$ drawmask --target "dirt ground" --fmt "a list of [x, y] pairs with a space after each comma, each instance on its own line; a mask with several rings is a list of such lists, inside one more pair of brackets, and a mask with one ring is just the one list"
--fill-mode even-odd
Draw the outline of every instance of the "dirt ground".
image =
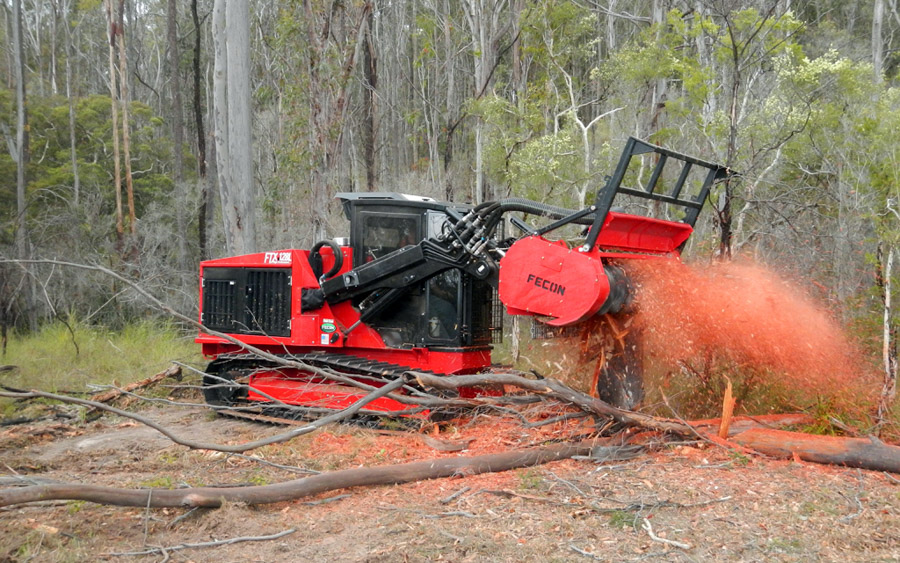
[[[900, 561], [900, 475], [753, 457], [702, 443], [662, 444], [633, 459], [600, 464], [592, 460], [565, 460], [534, 468], [389, 486], [335, 491], [312, 498], [261, 506], [232, 505], [205, 510], [121, 508], [82, 502], [49, 502], [0, 509], [0, 561], [371, 561], [636, 561], [648, 559], [682, 561]], [[234, 456], [176, 446], [154, 430], [124, 419], [106, 415], [94, 422], [75, 424], [51, 422], [0, 428], [0, 471], [5, 485], [25, 477], [126, 487], [268, 484], [296, 478], [304, 473]], [[592, 430], [584, 420], [526, 430], [515, 421], [484, 417], [441, 427], [440, 439], [468, 443], [467, 451], [439, 452], [417, 433], [381, 432], [350, 426], [337, 426], [250, 453], [271, 463], [318, 471], [496, 452], [582, 435]], [[203, 409], [166, 406], [142, 411], [184, 437], [220, 443], [237, 443], [285, 431], [284, 427], [216, 417]], [[173, 549], [184, 544], [288, 533], [280, 538], [200, 548]], [[121, 554], [164, 548], [142, 556]]]

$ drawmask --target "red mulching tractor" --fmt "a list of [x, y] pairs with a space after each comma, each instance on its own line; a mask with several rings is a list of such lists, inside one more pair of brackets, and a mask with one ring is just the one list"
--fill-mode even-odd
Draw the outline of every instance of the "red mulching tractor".
[[[327, 369], [377, 388], [411, 370], [445, 374], [474, 374], [490, 368], [492, 343], [502, 330], [502, 303], [508, 314], [532, 316], [540, 327], [568, 327], [602, 315], [628, 315], [634, 290], [626, 274], [629, 260], [679, 256], [714, 183], [731, 173], [725, 168], [630, 137], [617, 166], [591, 206], [578, 211], [513, 197], [472, 206], [394, 193], [338, 193], [350, 223], [350, 237], [319, 242], [308, 250], [281, 250], [207, 261], [201, 263], [201, 323], [211, 331], [197, 336], [204, 355], [212, 360], [204, 380], [206, 402], [217, 406], [250, 401], [334, 409], [348, 407], [368, 392], [321, 375]], [[596, 391], [599, 397], [624, 407], [633, 407], [641, 398], [639, 349], [626, 346], [619, 361], [606, 361]], [[288, 368], [246, 351], [238, 342], [320, 369]], [[394, 413], [409, 411], [409, 406], [386, 395], [366, 405], [369, 412]], [[573, 226], [581, 231], [577, 245], [547, 238], [548, 234], [572, 232]], [[512, 214], [516, 212], [551, 219], [550, 223], [537, 228]], [[506, 218], [522, 233], [509, 239], [501, 236]], [[612, 207], [617, 196], [626, 207]]]

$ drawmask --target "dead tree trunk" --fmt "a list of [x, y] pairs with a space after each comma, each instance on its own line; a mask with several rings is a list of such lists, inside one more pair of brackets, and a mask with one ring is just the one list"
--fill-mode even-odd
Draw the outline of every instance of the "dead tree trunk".
[[176, 200], [175, 207], [176, 224], [177, 230], [178, 265], [181, 270], [188, 270], [188, 254], [186, 242], [187, 221], [185, 212], [186, 202], [186, 191], [184, 183], [184, 167], [183, 150], [184, 130], [179, 67], [180, 58], [178, 41], [177, 18], [177, 5], [176, 0], [167, 0], [167, 24], [168, 64], [170, 72], [170, 89], [172, 105], [172, 128], [174, 147], [174, 175]]
[[873, 470], [900, 473], [900, 447], [885, 444], [876, 438], [851, 438], [814, 435], [770, 429], [752, 429], [734, 436], [731, 441], [768, 455], [789, 458], [796, 455], [801, 460]]
[[876, 285], [881, 290], [883, 317], [882, 334], [883, 385], [877, 413], [877, 418], [879, 425], [884, 424], [896, 396], [898, 364], [897, 351], [897, 332], [894, 326], [892, 300], [892, 266], [894, 259], [894, 247], [890, 246], [885, 258], [884, 243], [880, 242], [877, 248], [876, 261]]

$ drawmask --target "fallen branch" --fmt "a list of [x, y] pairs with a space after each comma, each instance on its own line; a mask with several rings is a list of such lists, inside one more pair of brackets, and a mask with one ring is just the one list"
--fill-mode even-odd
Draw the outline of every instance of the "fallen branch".
[[660, 418], [641, 413], [619, 409], [601, 400], [573, 389], [557, 380], [550, 378], [535, 380], [511, 373], [496, 373], [450, 376], [444, 376], [418, 372], [409, 372], [409, 376], [419, 384], [428, 387], [442, 389], [457, 389], [461, 387], [471, 387], [490, 384], [500, 384], [518, 387], [540, 395], [549, 396], [568, 403], [592, 414], [610, 417], [619, 422], [682, 435], [694, 435], [694, 431], [689, 425], [669, 419]]
[[26, 393], [18, 393], [0, 392], [0, 397], [23, 398], [43, 398], [90, 407], [110, 412], [136, 421], [146, 425], [156, 430], [177, 444], [194, 449], [202, 449], [232, 453], [240, 453], [271, 444], [285, 442], [296, 437], [313, 431], [325, 425], [345, 419], [357, 413], [363, 406], [376, 399], [386, 395], [399, 388], [403, 385], [403, 379], [397, 379], [363, 397], [347, 408], [298, 428], [271, 437], [235, 445], [215, 444], [195, 441], [177, 436], [173, 432], [152, 420], [137, 414], [94, 401], [34, 390]]
[[263, 504], [294, 500], [328, 491], [359, 486], [386, 485], [455, 476], [466, 476], [533, 466], [588, 453], [593, 445], [584, 442], [575, 444], [563, 444], [528, 450], [476, 456], [435, 459], [396, 465], [341, 470], [271, 485], [232, 488], [220, 487], [203, 487], [187, 489], [128, 489], [76, 484], [49, 484], [0, 490], [0, 507], [47, 500], [78, 500], [111, 505], [159, 508], [164, 507], [219, 507], [224, 502], [239, 502], [251, 504]]
[[40, 417], [20, 417], [5, 419], [0, 420], [0, 427], [7, 426], [11, 426], [30, 423], [44, 419], [47, 417], [42, 416]]
[[463, 494], [471, 490], [471, 487], [465, 486], [448, 496], [438, 501], [442, 504], [448, 504]]
[[174, 365], [161, 372], [139, 381], [127, 385], [121, 388], [113, 388], [103, 392], [92, 395], [91, 400], [101, 403], [108, 403], [127, 393], [140, 389], [144, 389], [153, 385], [169, 377], [180, 378], [181, 373], [181, 369], [179, 365]]
[[900, 473], [900, 447], [888, 445], [873, 437], [867, 438], [852, 438], [814, 435], [770, 429], [752, 429], [734, 436], [733, 441], [744, 446], [774, 457], [791, 458], [796, 455], [799, 459], [818, 463], [840, 465], [865, 469]]
[[303, 505], [310, 506], [315, 506], [328, 503], [333, 502], [347, 498], [351, 497], [351, 494], [342, 494], [315, 501], [307, 501], [302, 503]]
[[643, 520], [642, 527], [648, 534], [651, 540], [687, 550], [691, 548], [689, 544], [657, 536], [654, 532], [650, 521], [645, 517]]
[[536, 428], [553, 424], [586, 417], [591, 415], [589, 412], [579, 412], [569, 413], [554, 417], [527, 423], [523, 425], [526, 428]]
[[573, 544], [569, 544], [570, 549], [574, 551], [579, 554], [592, 559], [604, 561], [608, 561], [606, 557], [602, 557], [591, 552], [582, 549]]
[[219, 540], [207, 542], [193, 543], [185, 543], [174, 546], [162, 547], [152, 547], [146, 550], [130, 552], [116, 552], [104, 554], [108, 556], [135, 556], [159, 554], [168, 554], [169, 552], [188, 549], [215, 547], [245, 542], [266, 541], [278, 539], [296, 532], [296, 529], [290, 529], [272, 535], [264, 536], [237, 537], [224, 540]]

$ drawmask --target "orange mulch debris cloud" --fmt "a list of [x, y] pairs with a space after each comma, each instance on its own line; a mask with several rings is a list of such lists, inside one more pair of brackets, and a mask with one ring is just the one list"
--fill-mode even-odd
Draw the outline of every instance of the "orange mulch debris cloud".
[[801, 290], [762, 266], [744, 262], [731, 262], [700, 266], [689, 266], [676, 261], [652, 261], [635, 263], [629, 272], [638, 287], [636, 291], [637, 323], [650, 345], [648, 351], [663, 361], [675, 363], [712, 353], [723, 354], [737, 363], [767, 370], [786, 378], [785, 383], [806, 389], [830, 393], [859, 380], [863, 373], [861, 356], [839, 325], [825, 310]]

